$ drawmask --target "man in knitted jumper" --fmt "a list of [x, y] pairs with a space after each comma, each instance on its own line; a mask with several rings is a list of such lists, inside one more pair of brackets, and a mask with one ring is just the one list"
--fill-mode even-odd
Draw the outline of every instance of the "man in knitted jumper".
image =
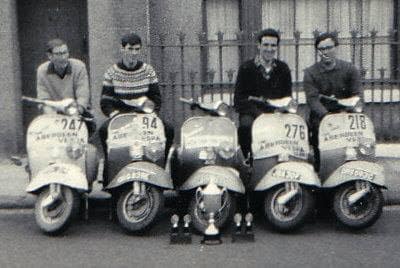
[[[107, 150], [106, 145], [108, 124], [111, 118], [116, 114], [129, 112], [134, 109], [122, 101], [129, 100], [138, 98], [144, 96], [148, 97], [155, 104], [155, 112], [158, 113], [161, 106], [161, 97], [156, 73], [151, 65], [141, 61], [138, 58], [141, 52], [142, 46], [141, 38], [137, 34], [131, 33], [124, 35], [121, 39], [121, 46], [120, 50], [122, 55], [121, 60], [108, 68], [104, 75], [102, 94], [100, 104], [103, 113], [109, 118], [102, 126], [99, 131], [104, 151], [105, 159], [107, 159]], [[173, 129], [167, 126], [166, 127], [167, 144], [166, 149], [168, 149], [172, 143], [173, 137]], [[106, 168], [104, 171], [104, 184], [107, 184], [106, 172]]]

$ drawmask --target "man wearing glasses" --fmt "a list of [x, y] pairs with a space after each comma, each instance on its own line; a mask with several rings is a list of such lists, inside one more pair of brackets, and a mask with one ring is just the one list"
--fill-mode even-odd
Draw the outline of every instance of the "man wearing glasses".
[[69, 58], [69, 51], [66, 42], [60, 39], [52, 39], [47, 44], [47, 56], [49, 60], [41, 64], [37, 70], [37, 98], [47, 100], [60, 101], [60, 108], [56, 111], [54, 108], [45, 106], [43, 108], [43, 113], [52, 113], [62, 110], [75, 102], [78, 106], [79, 112], [82, 114], [88, 112], [90, 108], [90, 91], [87, 70], [85, 64], [81, 61], [77, 59]]
[[280, 35], [276, 30], [269, 28], [259, 32], [257, 36], [257, 45], [259, 53], [256, 57], [243, 63], [239, 68], [235, 86], [234, 105], [236, 110], [239, 114], [239, 126], [238, 133], [240, 145], [245, 156], [247, 156], [251, 148], [251, 126], [256, 117], [265, 112], [271, 112], [264, 105], [260, 105], [249, 101], [247, 97], [251, 96], [264, 97], [268, 99], [274, 99], [292, 96], [292, 83], [290, 69], [286, 63], [276, 58], [276, 56], [280, 40]]
[[310, 141], [315, 149], [315, 166], [319, 169], [318, 134], [318, 130], [319, 124], [324, 115], [335, 110], [337, 106], [332, 102], [320, 98], [320, 95], [333, 96], [340, 99], [355, 96], [360, 96], [360, 92], [361, 84], [359, 71], [352, 63], [341, 60], [336, 57], [338, 44], [336, 33], [326, 32], [319, 35], [316, 39], [314, 44], [320, 58], [320, 61], [305, 69], [303, 82], [306, 95], [307, 103], [310, 109], [309, 125], [312, 133]]

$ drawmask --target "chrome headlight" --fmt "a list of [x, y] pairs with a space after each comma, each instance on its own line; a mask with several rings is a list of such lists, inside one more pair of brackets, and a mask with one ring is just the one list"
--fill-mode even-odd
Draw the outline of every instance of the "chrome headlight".
[[139, 141], [135, 141], [129, 148], [129, 156], [130, 156], [132, 160], [137, 160], [142, 158], [144, 152], [143, 151], [143, 146], [141, 142]]
[[226, 103], [222, 103], [218, 106], [217, 110], [217, 114], [220, 116], [227, 116], [227, 115], [229, 112], [229, 107]]
[[215, 163], [216, 157], [216, 155], [213, 149], [211, 148], [207, 148], [205, 149], [200, 151], [198, 157], [200, 160], [204, 160], [206, 163], [210, 164]]
[[357, 152], [355, 148], [353, 147], [347, 147], [346, 150], [345, 154], [346, 158], [346, 161], [351, 160], [357, 160]]
[[152, 142], [154, 143], [150, 143], [144, 147], [144, 153], [146, 156], [146, 157], [155, 162], [161, 158], [163, 158], [162, 157], [164, 153], [162, 143], [156, 142]]
[[359, 146], [358, 149], [360, 153], [361, 154], [366, 156], [370, 156], [374, 154], [375, 152], [375, 143], [374, 141], [369, 139], [364, 139], [366, 140], [360, 140]]
[[83, 146], [78, 144], [67, 145], [66, 150], [67, 156], [71, 159], [75, 160], [80, 158], [83, 155], [84, 151], [85, 151]]
[[143, 104], [142, 108], [143, 112], [148, 113], [152, 113], [154, 111], [155, 107], [155, 106], [154, 102], [150, 100], [146, 100]]
[[229, 159], [233, 157], [235, 154], [235, 150], [233, 146], [228, 142], [223, 142], [219, 145], [218, 150], [218, 154], [221, 158], [225, 159]]

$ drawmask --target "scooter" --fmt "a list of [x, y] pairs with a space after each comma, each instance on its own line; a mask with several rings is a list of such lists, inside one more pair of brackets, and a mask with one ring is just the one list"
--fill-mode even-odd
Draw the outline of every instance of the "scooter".
[[66, 229], [79, 212], [82, 196], [85, 201], [85, 208], [87, 214], [88, 204], [87, 193], [91, 191], [92, 182], [96, 179], [98, 165], [95, 147], [88, 143], [88, 131], [85, 122], [93, 119], [80, 116], [75, 102], [71, 98], [60, 101], [41, 100], [23, 96], [23, 100], [57, 110], [58, 113], [40, 115], [34, 119], [28, 127], [27, 134], [28, 169], [30, 181], [25, 191], [37, 195], [35, 206], [35, 219], [40, 229], [46, 234], [58, 234]]
[[117, 114], [111, 120], [108, 126], [107, 151], [108, 174], [109, 182], [104, 189], [112, 194], [112, 199], [116, 201], [116, 210], [119, 223], [127, 232], [139, 232], [147, 230], [153, 224], [163, 208], [164, 202], [163, 189], [173, 189], [173, 184], [169, 173], [163, 168], [165, 164], [165, 153], [166, 139], [164, 125], [160, 118], [154, 112], [154, 103], [145, 96], [130, 100], [124, 100], [124, 103], [132, 108], [134, 112]]
[[356, 96], [344, 99], [337, 99], [333, 97], [321, 95], [321, 97], [336, 103], [338, 108], [338, 112], [326, 115], [322, 120], [319, 127], [320, 174], [323, 189], [333, 194], [333, 210], [336, 217], [340, 223], [352, 229], [360, 229], [368, 227], [375, 223], [382, 213], [383, 201], [383, 196], [381, 190], [385, 188], [385, 180], [383, 167], [375, 162], [375, 150], [376, 140], [373, 123], [368, 116], [362, 113], [362, 105], [360, 97]]
[[200, 109], [208, 115], [202, 116], [195, 116], [186, 120], [181, 127], [180, 142], [174, 152], [175, 158], [175, 166], [173, 174], [179, 193], [190, 199], [188, 209], [194, 228], [204, 235], [210, 237], [219, 235], [219, 228], [224, 227], [232, 219], [237, 207], [237, 195], [246, 193], [240, 175], [240, 171], [244, 164], [244, 158], [238, 143], [237, 130], [234, 123], [226, 116], [229, 111], [229, 106], [221, 101], [205, 103], [191, 99], [180, 98], [183, 103], [190, 105], [192, 109]]
[[308, 129], [305, 120], [297, 114], [297, 105], [291, 97], [269, 100], [262, 97], [249, 96], [249, 100], [273, 109], [274, 113], [263, 113], [254, 120], [252, 127], [252, 164], [253, 170], [249, 189], [260, 193], [263, 200], [263, 212], [267, 220], [275, 230], [284, 232], [298, 229], [304, 225], [308, 216], [313, 212], [315, 204], [313, 190], [320, 188], [320, 181], [313, 167], [309, 162], [312, 157], [308, 139]]

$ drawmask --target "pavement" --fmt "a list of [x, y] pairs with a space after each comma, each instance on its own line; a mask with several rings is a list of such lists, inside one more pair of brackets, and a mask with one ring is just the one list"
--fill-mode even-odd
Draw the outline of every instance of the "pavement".
[[[24, 166], [17, 166], [9, 159], [0, 159], [0, 209], [25, 208], [30, 208], [34, 207], [35, 197], [34, 195], [26, 193], [25, 189], [29, 181], [28, 174], [25, 170]], [[386, 205], [400, 205], [400, 144], [386, 144], [378, 144], [376, 148], [377, 163], [382, 164], [385, 170], [387, 189], [384, 193], [385, 201]], [[101, 190], [103, 186], [96, 180], [93, 185], [93, 189], [88, 198], [96, 199], [109, 197], [109, 195]], [[101, 178], [102, 166], [98, 175], [98, 178]]]

